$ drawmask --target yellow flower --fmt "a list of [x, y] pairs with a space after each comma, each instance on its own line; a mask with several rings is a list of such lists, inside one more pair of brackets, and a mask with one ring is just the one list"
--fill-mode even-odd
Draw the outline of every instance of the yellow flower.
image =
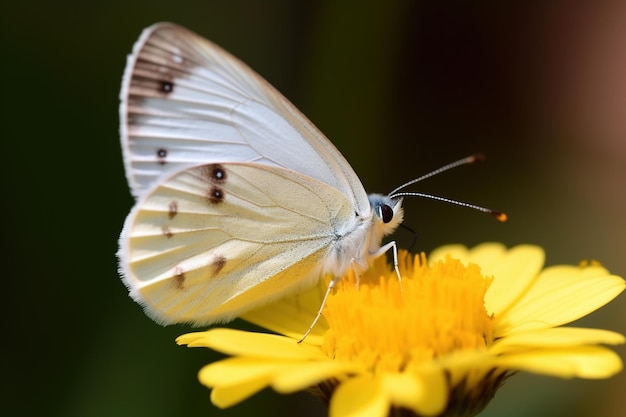
[[212, 389], [211, 402], [222, 408], [232, 406], [268, 386], [284, 394], [310, 388], [328, 402], [331, 417], [404, 415], [413, 416], [473, 416], [482, 410], [508, 376], [520, 370], [566, 378], [607, 378], [622, 370], [622, 361], [613, 351], [601, 345], [625, 343], [622, 335], [607, 330], [567, 327], [557, 327], [584, 316], [606, 304], [625, 289], [625, 280], [609, 273], [596, 263], [577, 266], [555, 266], [543, 269], [544, 254], [541, 248], [524, 245], [507, 250], [503, 245], [489, 243], [469, 249], [459, 245], [444, 246], [431, 253], [427, 263], [425, 255], [412, 258], [405, 252], [400, 255], [401, 284], [393, 270], [381, 259], [360, 277], [358, 289], [352, 272], [343, 278], [325, 306], [323, 318], [302, 344], [296, 343], [312, 321], [328, 281], [309, 291], [248, 313], [243, 318], [280, 334], [255, 333], [221, 328], [183, 335], [176, 341], [194, 347], [208, 347], [233, 356], [204, 367], [199, 374], [200, 381]]

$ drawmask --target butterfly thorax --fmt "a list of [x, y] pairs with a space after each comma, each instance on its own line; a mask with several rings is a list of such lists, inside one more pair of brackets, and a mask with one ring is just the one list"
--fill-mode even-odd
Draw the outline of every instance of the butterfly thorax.
[[379, 250], [384, 237], [394, 232], [403, 219], [403, 212], [400, 199], [393, 200], [386, 196], [378, 194], [370, 194], [369, 198], [371, 209], [367, 215], [355, 214], [354, 220], [342, 230], [338, 230], [330, 246], [330, 251], [322, 268], [324, 273], [331, 273], [337, 276], [342, 276], [352, 267], [357, 267], [363, 270], [367, 269], [371, 260], [379, 255]]

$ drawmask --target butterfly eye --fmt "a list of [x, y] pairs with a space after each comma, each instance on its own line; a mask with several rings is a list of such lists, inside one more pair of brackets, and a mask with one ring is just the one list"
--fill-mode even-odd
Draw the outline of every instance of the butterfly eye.
[[393, 218], [394, 214], [393, 210], [390, 206], [386, 204], [382, 204], [379, 208], [379, 215], [383, 222], [384, 223], [389, 223]]

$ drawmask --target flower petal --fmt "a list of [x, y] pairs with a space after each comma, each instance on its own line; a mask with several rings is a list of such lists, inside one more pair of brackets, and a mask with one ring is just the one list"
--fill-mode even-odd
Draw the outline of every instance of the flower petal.
[[246, 383], [247, 381], [254, 380], [265, 379], [269, 382], [268, 376], [272, 376], [291, 366], [291, 362], [284, 363], [274, 360], [240, 357], [232, 357], [212, 363], [203, 367], [200, 371], [198, 377], [203, 384], [209, 387], [228, 386]]
[[243, 358], [237, 357], [223, 360], [213, 363], [202, 368], [198, 374], [198, 378], [203, 385], [213, 389], [211, 395], [211, 399], [214, 404], [222, 409], [233, 405], [243, 400], [268, 386], [273, 376], [277, 373], [284, 369], [286, 365], [279, 362], [272, 362], [265, 360], [260, 361], [253, 358]]
[[625, 280], [617, 276], [611, 275], [603, 268], [596, 266], [582, 268], [571, 266], [553, 266], [545, 269], [540, 275], [538, 280], [519, 301], [502, 317], [495, 316], [498, 321], [496, 336], [500, 337], [514, 332], [552, 327], [571, 322], [588, 314], [606, 304], [622, 292], [626, 286]]
[[484, 350], [475, 350], [473, 351], [461, 351], [442, 357], [438, 359], [439, 364], [445, 369], [448, 375], [450, 386], [455, 386], [465, 380], [470, 387], [478, 384], [484, 376], [498, 366], [497, 358], [490, 351]]
[[469, 251], [467, 247], [463, 245], [457, 244], [450, 244], [448, 245], [440, 246], [432, 251], [428, 256], [428, 260], [430, 265], [431, 265], [439, 261], [443, 261], [448, 256], [461, 261], [465, 263], [469, 262]]
[[508, 250], [501, 243], [485, 243], [468, 250], [464, 245], [448, 245], [437, 248], [429, 256], [429, 262], [433, 263], [439, 260], [443, 260], [448, 255], [461, 261], [465, 264], [474, 263], [480, 266], [482, 274], [487, 277], [491, 276], [495, 277], [485, 297], [485, 304], [488, 311], [498, 316], [516, 301], [537, 278], [545, 259], [545, 253], [540, 247], [529, 245], [519, 245]]
[[513, 350], [518, 350], [540, 348], [544, 347], [547, 349], [557, 347], [576, 346], [602, 344], [623, 344], [625, 340], [624, 336], [618, 333], [611, 331], [599, 329], [567, 327], [559, 327], [512, 334], [498, 341], [490, 348], [490, 352], [497, 354], [501, 354]]
[[[328, 283], [328, 279], [323, 279], [315, 287], [295, 295], [288, 296], [264, 306], [243, 314], [241, 318], [262, 327], [283, 335], [299, 340], [312, 323], [313, 318], [320, 308]], [[309, 344], [321, 344], [324, 332], [329, 328], [322, 316], [306, 339]]]
[[230, 386], [216, 387], [212, 389], [210, 398], [213, 404], [220, 408], [227, 408], [237, 404], [258, 392], [268, 385], [267, 381], [262, 379], [258, 379], [256, 380], [250, 380], [238, 385]]
[[[529, 245], [518, 245], [505, 253], [498, 259], [487, 259], [486, 254], [479, 257], [471, 257], [472, 262], [479, 264], [483, 275], [495, 277], [485, 296], [485, 305], [488, 311], [497, 317], [501, 315], [522, 296], [529, 287], [536, 281], [545, 259], [544, 251], [540, 247]], [[481, 249], [481, 244], [476, 250]]]
[[386, 374], [381, 377], [381, 381], [391, 403], [395, 406], [406, 408], [413, 410], [419, 415], [436, 415], [441, 413], [445, 409], [448, 399], [448, 388], [445, 376], [441, 369], [431, 369], [433, 370], [416, 373], [406, 373]]
[[359, 364], [326, 360], [328, 361], [303, 362], [299, 363], [287, 372], [276, 375], [272, 382], [272, 386], [277, 392], [286, 393], [294, 392], [305, 389], [317, 384], [322, 381], [337, 377], [341, 377], [348, 374], [354, 375], [363, 373], [363, 369]]
[[465, 245], [455, 244], [445, 245], [435, 249], [429, 254], [428, 258], [431, 264], [440, 260], [445, 260], [447, 255], [466, 264], [471, 262], [479, 265], [483, 268], [489, 268], [501, 261], [507, 254], [508, 249], [503, 244], [495, 242], [486, 242], [469, 249]]
[[594, 379], [607, 378], [621, 371], [623, 367], [620, 357], [610, 349], [598, 346], [580, 346], [571, 348], [534, 350], [513, 354], [507, 354], [500, 357], [498, 361], [499, 365], [512, 369], [523, 370], [539, 374], [548, 375], [564, 378], [571, 378], [576, 377]]
[[335, 391], [331, 399], [330, 404], [329, 417], [383, 417], [387, 415], [390, 407], [389, 401], [383, 388], [380, 380], [373, 376], [369, 375], [349, 379], [341, 383]]
[[501, 262], [503, 258], [507, 256], [508, 249], [502, 243], [488, 242], [476, 246], [470, 249], [468, 255], [468, 261], [475, 263], [481, 266], [481, 269], [490, 269], [492, 266]]
[[217, 328], [202, 332], [198, 332], [183, 335], [177, 338], [177, 344], [186, 344], [191, 347], [208, 347], [220, 352], [230, 355], [250, 356], [280, 359], [284, 360], [303, 359], [328, 359], [317, 347], [304, 342], [299, 344], [293, 339], [278, 335], [249, 332], [224, 328]]

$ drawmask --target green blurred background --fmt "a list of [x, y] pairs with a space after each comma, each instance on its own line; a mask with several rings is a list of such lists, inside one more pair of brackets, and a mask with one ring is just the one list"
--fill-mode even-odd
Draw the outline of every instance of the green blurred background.
[[[301, 1], [114, 1], [95, 3], [62, 0], [54, 2], [3, 2], [1, 9], [2, 140], [6, 158], [2, 165], [2, 228], [7, 300], [2, 303], [5, 317], [2, 402], [5, 415], [92, 416], [255, 416], [324, 415], [317, 401], [305, 395], [283, 396], [267, 391], [229, 410], [219, 410], [209, 403], [209, 391], [199, 385], [195, 375], [202, 365], [218, 357], [209, 351], [175, 346], [174, 338], [190, 329], [181, 326], [164, 328], [152, 323], [129, 298], [117, 275], [115, 254], [119, 230], [132, 204], [124, 176], [118, 136], [118, 94], [126, 57], [142, 28], [156, 21], [173, 21], [193, 29], [243, 59], [293, 101], [343, 152], [370, 191], [384, 192], [409, 179], [479, 150], [487, 154], [488, 162], [434, 178], [415, 188], [507, 211], [511, 220], [505, 225], [476, 212], [425, 200], [406, 201], [406, 223], [418, 232], [417, 250], [427, 250], [452, 241], [472, 245], [488, 240], [545, 246], [549, 263], [576, 263], [585, 258], [597, 259], [615, 273], [626, 277], [626, 2], [517, 2], [505, 6], [496, 1], [421, 2]], [[626, 374], [605, 381], [565, 380], [522, 374], [509, 380], [482, 416], [622, 416], [626, 407]], [[625, 295], [578, 324], [626, 332], [626, 299]], [[396, 238], [405, 246], [411, 237], [400, 230]], [[626, 359], [625, 347], [616, 349]]]

